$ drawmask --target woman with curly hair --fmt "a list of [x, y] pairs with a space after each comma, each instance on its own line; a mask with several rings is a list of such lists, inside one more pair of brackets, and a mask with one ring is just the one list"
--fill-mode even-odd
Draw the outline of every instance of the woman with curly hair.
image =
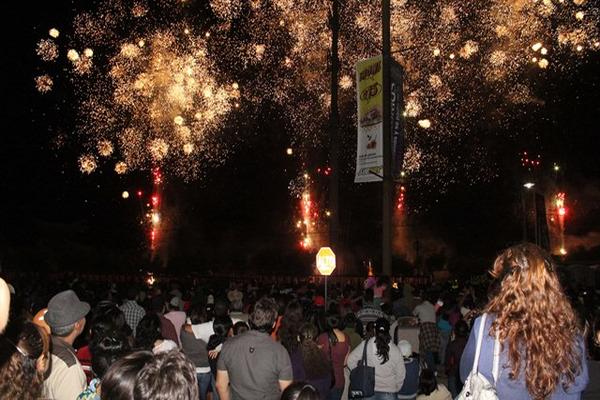
[[298, 348], [300, 344], [298, 336], [300, 327], [304, 322], [303, 307], [298, 301], [291, 301], [286, 307], [281, 320], [281, 324], [278, 333], [278, 338], [280, 342], [290, 354]]
[[[563, 291], [551, 258], [544, 250], [532, 244], [521, 244], [506, 249], [496, 258], [491, 273], [493, 277], [501, 281], [499, 289], [490, 300], [484, 310], [487, 317], [484, 327], [478, 371], [494, 384], [492, 371], [494, 345], [496, 334], [500, 344], [499, 367], [495, 386], [499, 399], [532, 399], [536, 400], [579, 399], [588, 382], [588, 373], [585, 357], [586, 352], [582, 336], [582, 330], [573, 309]], [[475, 322], [461, 360], [460, 370], [461, 380], [465, 380], [473, 364], [481, 317]]]
[[[294, 381], [305, 381], [313, 386], [318, 390], [320, 399], [324, 400], [328, 398], [332, 381], [332, 368], [329, 361], [316, 342], [318, 335], [318, 329], [313, 323], [305, 323], [299, 328], [300, 347], [291, 356], [292, 364], [295, 372], [301, 371], [298, 375], [294, 375]], [[295, 368], [293, 364], [298, 364]]]
[[37, 399], [41, 396], [44, 374], [48, 368], [50, 340], [46, 332], [41, 328], [30, 322], [26, 322], [21, 327], [9, 328], [5, 336], [0, 338], [0, 399], [11, 399], [32, 400]]

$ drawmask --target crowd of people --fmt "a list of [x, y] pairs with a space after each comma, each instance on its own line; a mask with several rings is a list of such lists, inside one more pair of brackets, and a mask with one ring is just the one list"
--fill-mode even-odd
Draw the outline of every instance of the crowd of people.
[[[528, 243], [504, 249], [491, 267], [492, 285], [485, 287], [434, 285], [415, 287], [385, 278], [369, 277], [359, 285], [334, 284], [325, 299], [322, 286], [300, 280], [281, 285], [261, 285], [251, 281], [214, 282], [210, 285], [173, 280], [145, 285], [88, 282], [80, 279], [50, 282], [28, 279], [0, 280], [0, 399], [113, 400], [171, 399], [192, 400], [264, 399], [277, 400], [336, 400], [352, 398], [385, 399], [443, 400], [472, 398], [475, 380], [484, 379], [499, 399], [599, 399], [600, 337], [596, 325], [596, 305], [572, 295], [560, 280], [552, 259], [541, 249]], [[351, 373], [361, 368], [372, 371], [372, 387]]]

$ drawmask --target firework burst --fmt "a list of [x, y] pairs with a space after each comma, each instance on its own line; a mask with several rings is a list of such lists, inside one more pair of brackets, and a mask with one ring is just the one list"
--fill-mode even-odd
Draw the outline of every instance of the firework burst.
[[[151, 5], [144, 1], [106, 0], [93, 10], [82, 11], [75, 17], [72, 31], [60, 32], [66, 47], [58, 49], [59, 59], [66, 55], [70, 78], [79, 100], [78, 132], [85, 132], [83, 152], [101, 156], [99, 142], [107, 140], [115, 146], [111, 156], [126, 164], [127, 170], [148, 169], [159, 163], [164, 173], [195, 177], [205, 166], [223, 161], [230, 150], [218, 136], [224, 123], [241, 104], [259, 115], [265, 102], [273, 102], [284, 111], [292, 146], [302, 162], [326, 143], [325, 128], [329, 111], [330, 2], [212, 0], [204, 26], [186, 22], [194, 18], [190, 1], [161, 0]], [[392, 1], [392, 51], [405, 70], [404, 91], [407, 165], [420, 165], [409, 179], [419, 187], [442, 191], [457, 178], [457, 170], [465, 181], [476, 182], [494, 177], [487, 147], [475, 143], [465, 159], [457, 160], [452, 150], [466, 142], [477, 143], [481, 123], [503, 126], [511, 109], [543, 105], [529, 85], [530, 77], [551, 70], [560, 72], [577, 65], [586, 56], [600, 47], [598, 32], [599, 10], [594, 2], [558, 0], [521, 1], [509, 0], [440, 0], [433, 2], [412, 2], [397, 0]], [[343, 126], [352, 126], [356, 119], [352, 76], [356, 62], [380, 53], [381, 29], [380, 1], [342, 1], [340, 41], [340, 105]], [[55, 61], [57, 29], [50, 30], [50, 39], [41, 38], [36, 51], [44, 62]], [[344, 134], [347, 167], [352, 165], [353, 139]], [[38, 76], [35, 84], [42, 93], [52, 90], [52, 84], [40, 84]]]

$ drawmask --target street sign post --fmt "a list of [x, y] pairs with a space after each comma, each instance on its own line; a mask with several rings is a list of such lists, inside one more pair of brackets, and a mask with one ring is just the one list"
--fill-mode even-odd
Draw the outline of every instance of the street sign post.
[[325, 310], [327, 310], [328, 303], [327, 294], [327, 277], [332, 274], [336, 267], [336, 259], [335, 254], [331, 248], [327, 247], [322, 247], [318, 252], [316, 256], [316, 263], [319, 273], [325, 277]]

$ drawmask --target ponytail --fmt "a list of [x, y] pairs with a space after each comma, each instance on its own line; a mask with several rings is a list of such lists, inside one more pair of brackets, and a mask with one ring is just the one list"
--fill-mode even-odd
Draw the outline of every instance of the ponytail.
[[384, 318], [379, 318], [375, 323], [375, 342], [377, 350], [377, 354], [382, 360], [381, 365], [385, 364], [389, 359], [389, 354], [391, 337], [389, 332], [390, 328], [389, 322]]

